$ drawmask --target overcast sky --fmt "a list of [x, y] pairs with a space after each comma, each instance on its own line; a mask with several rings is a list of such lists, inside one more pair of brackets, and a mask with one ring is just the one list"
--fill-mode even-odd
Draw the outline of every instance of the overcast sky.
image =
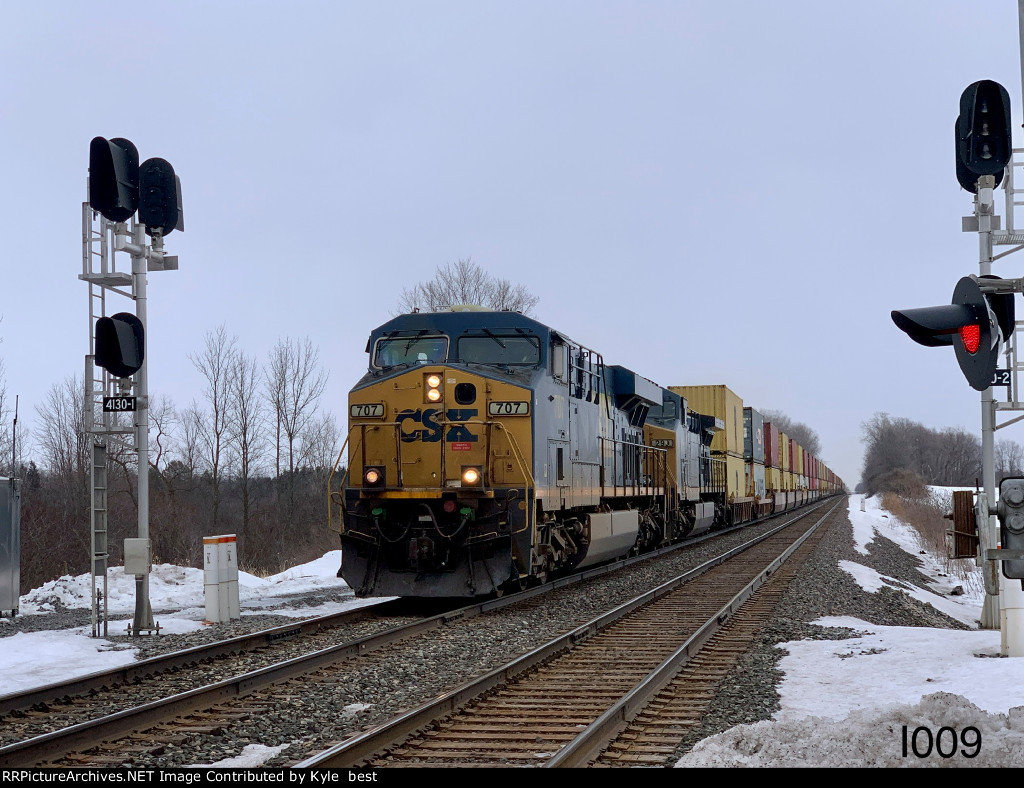
[[[3, 241], [0, 353], [27, 427], [50, 386], [82, 371], [88, 347], [88, 289], [81, 274], [81, 204], [86, 194], [89, 142], [94, 136], [129, 138], [144, 159], [159, 156], [172, 162], [183, 185], [185, 230], [166, 239], [181, 268], [148, 276], [150, 391], [185, 407], [203, 391], [188, 357], [221, 322], [247, 352], [263, 358], [280, 337], [311, 338], [331, 376], [323, 403], [344, 423], [347, 391], [364, 371], [367, 333], [392, 315], [402, 289], [432, 276], [438, 266], [469, 256], [493, 275], [524, 284], [539, 297], [538, 319], [662, 385], [726, 384], [757, 410], [778, 409], [819, 432], [824, 460], [852, 486], [862, 467], [861, 423], [880, 411], [940, 427], [980, 428], [979, 394], [966, 385], [951, 349], [916, 346], [890, 322], [890, 309], [948, 303], [958, 277], [978, 271], [978, 237], [960, 232], [973, 201], [954, 178], [953, 128], [962, 89], [978, 79], [996, 79], [1009, 90], [1017, 132], [1021, 121], [1017, 5], [1011, 1], [851, 2], [642, 2], [205, 2], [84, 4], [68, 0], [0, 6], [0, 231]], [[997, 262], [994, 273], [1017, 277], [1024, 255]], [[114, 297], [107, 311], [134, 311], [129, 300]], [[1024, 442], [1020, 424], [996, 435]]]

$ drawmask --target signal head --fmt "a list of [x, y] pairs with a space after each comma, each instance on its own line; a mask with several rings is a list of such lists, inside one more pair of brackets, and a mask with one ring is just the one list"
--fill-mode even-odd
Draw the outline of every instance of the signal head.
[[133, 142], [122, 138], [106, 139], [102, 137], [95, 137], [90, 144], [89, 185], [89, 204], [111, 222], [122, 222], [134, 215], [139, 205], [139, 167], [138, 152]]

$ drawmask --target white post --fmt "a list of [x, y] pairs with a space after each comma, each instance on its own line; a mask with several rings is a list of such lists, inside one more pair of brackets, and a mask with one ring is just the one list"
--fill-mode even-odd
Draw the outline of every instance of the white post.
[[220, 578], [220, 566], [218, 545], [219, 537], [204, 537], [203, 541], [204, 555], [204, 583], [205, 605], [205, 621], [212, 623], [218, 623], [223, 620], [219, 594]]
[[206, 606], [206, 621], [212, 623], [224, 622], [240, 618], [240, 611], [238, 581], [237, 542], [235, 534], [204, 537], [204, 587]]
[[[999, 577], [998, 562], [985, 560], [986, 550], [998, 544], [998, 522], [995, 516], [995, 479], [994, 456], [995, 406], [992, 390], [990, 386], [981, 393], [981, 428], [983, 463], [982, 478], [987, 514], [979, 524], [982, 561], [982, 567], [986, 592], [980, 623], [983, 629], [994, 629], [1002, 626], [999, 608]], [[975, 201], [975, 212], [978, 225], [980, 275], [991, 274], [992, 262], [992, 220], [994, 209], [993, 191], [995, 180], [993, 176], [982, 176], [978, 182], [978, 191]]]
[[1014, 657], [1024, 657], [1024, 591], [1020, 580], [1008, 580], [1000, 574], [1001, 634], [1001, 652], [1003, 656]]
[[[131, 249], [134, 297], [136, 301], [136, 315], [143, 327], [143, 362], [135, 377], [137, 408], [135, 415], [136, 445], [138, 456], [138, 538], [149, 541], [148, 458], [148, 386], [147, 377], [148, 355], [144, 348], [148, 343], [148, 332], [146, 326], [146, 285], [147, 263], [144, 224], [134, 220], [132, 234], [133, 248]], [[149, 572], [147, 567], [146, 573], [136, 577], [136, 603], [133, 632], [136, 636], [142, 631], [149, 631], [154, 629], [149, 597]]]

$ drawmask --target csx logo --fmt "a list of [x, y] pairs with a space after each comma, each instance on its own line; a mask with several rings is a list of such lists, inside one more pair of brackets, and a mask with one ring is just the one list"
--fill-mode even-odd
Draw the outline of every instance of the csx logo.
[[[398, 413], [396, 417], [402, 442], [436, 442], [441, 440], [443, 426], [436, 421], [436, 417], [442, 410], [434, 408], [422, 409], [407, 409]], [[449, 424], [445, 440], [449, 442], [475, 442], [479, 439], [463, 424], [449, 423], [451, 422], [464, 421], [479, 414], [477, 409], [448, 409], [444, 413]], [[407, 429], [406, 424], [407, 420], [423, 426], [418, 429]]]

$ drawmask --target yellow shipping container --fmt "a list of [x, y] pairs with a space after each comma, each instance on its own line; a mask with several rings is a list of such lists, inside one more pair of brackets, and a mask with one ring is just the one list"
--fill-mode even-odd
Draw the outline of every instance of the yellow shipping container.
[[780, 472], [777, 468], [769, 466], [765, 467], [765, 473], [766, 489], [776, 491], [781, 489], [779, 476]]
[[726, 484], [727, 490], [727, 500], [732, 501], [736, 499], [747, 497], [746, 493], [745, 472], [745, 463], [743, 457], [730, 455], [725, 455], [726, 464], [727, 478]]
[[779, 468], [783, 471], [790, 471], [790, 452], [789, 448], [790, 440], [786, 434], [780, 431], [779, 434]]
[[[742, 457], [744, 445], [744, 433], [743, 400], [725, 385], [707, 385], [703, 386], [669, 386], [669, 390], [688, 399], [688, 407], [700, 414], [717, 417], [725, 423], [725, 429], [714, 436], [711, 446], [712, 452], [719, 452]], [[742, 480], [742, 467], [740, 473]]]

